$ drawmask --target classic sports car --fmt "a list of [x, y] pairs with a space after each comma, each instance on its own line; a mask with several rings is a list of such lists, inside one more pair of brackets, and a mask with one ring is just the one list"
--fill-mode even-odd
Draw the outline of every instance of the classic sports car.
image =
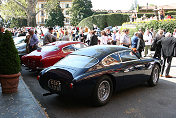
[[41, 69], [46, 68], [53, 65], [61, 59], [68, 55], [69, 54], [81, 48], [87, 47], [87, 45], [83, 43], [79, 42], [67, 41], [56, 41], [58, 42], [51, 43], [42, 47], [37, 49], [29, 54], [23, 56], [22, 59], [23, 64], [27, 67], [33, 70], [37, 70]]
[[81, 49], [72, 53], [57, 63], [55, 65], [45, 69], [39, 74], [38, 79], [41, 87], [49, 91], [49, 93], [43, 95], [58, 94], [64, 96], [70, 95], [74, 96], [86, 97], [90, 97], [93, 101], [94, 105], [99, 106], [106, 104], [109, 100], [113, 92], [133, 86], [139, 84], [147, 82], [151, 86], [157, 85], [159, 79], [159, 75], [161, 68], [161, 64], [158, 60], [151, 58], [139, 58], [136, 53], [134, 53], [131, 49], [124, 47], [110, 45], [94, 46]]
[[25, 42], [26, 36], [22, 36], [20, 37], [15, 37], [13, 38], [17, 51], [18, 49], [18, 54], [20, 57], [26, 54], [26, 43]]

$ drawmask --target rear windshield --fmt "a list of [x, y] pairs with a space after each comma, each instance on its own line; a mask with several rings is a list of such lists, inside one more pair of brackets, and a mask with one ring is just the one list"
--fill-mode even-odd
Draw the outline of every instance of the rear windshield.
[[41, 50], [45, 52], [53, 51], [57, 51], [59, 49], [58, 46], [43, 46]]
[[96, 58], [84, 56], [76, 55], [70, 55], [66, 57], [54, 65], [60, 65], [72, 67], [79, 68], [88, 68], [93, 66], [98, 63], [98, 60]]
[[15, 45], [19, 44], [24, 42], [25, 38], [21, 37], [16, 37], [14, 38], [13, 38]]

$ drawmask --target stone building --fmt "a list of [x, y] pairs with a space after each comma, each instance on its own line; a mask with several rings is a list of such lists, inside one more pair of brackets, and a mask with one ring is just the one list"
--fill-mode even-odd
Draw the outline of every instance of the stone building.
[[[45, 20], [48, 19], [48, 13], [44, 10], [43, 9], [44, 6], [46, 2], [46, 0], [38, 0], [37, 7], [37, 9], [38, 7], [40, 12], [37, 14], [36, 18], [36, 22], [38, 26], [44, 26], [45, 24]], [[72, 0], [58, 0], [58, 4], [60, 1], [60, 6], [65, 18], [64, 23], [65, 26], [69, 26], [70, 24], [70, 16], [69, 11], [68, 11], [72, 4]]]

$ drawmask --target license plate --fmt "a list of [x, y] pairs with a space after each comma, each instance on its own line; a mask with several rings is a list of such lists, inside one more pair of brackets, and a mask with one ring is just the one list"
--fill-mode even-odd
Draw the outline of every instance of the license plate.
[[61, 82], [57, 80], [50, 79], [48, 82], [48, 87], [53, 90], [56, 91], [61, 91]]

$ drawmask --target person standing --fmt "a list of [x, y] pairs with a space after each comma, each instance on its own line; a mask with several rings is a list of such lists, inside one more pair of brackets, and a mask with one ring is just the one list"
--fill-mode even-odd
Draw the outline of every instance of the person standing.
[[144, 57], [146, 57], [148, 55], [152, 56], [151, 55], [151, 51], [152, 39], [152, 35], [151, 35], [149, 30], [148, 31], [148, 28], [144, 34], [145, 48], [145, 53]]
[[112, 36], [112, 45], [116, 45], [117, 41], [116, 34], [116, 30], [114, 30]]
[[159, 30], [159, 31], [155, 38], [154, 39], [153, 44], [152, 42], [152, 46], [155, 50], [155, 54], [154, 54], [153, 58], [156, 58], [161, 59], [161, 47], [162, 49], [161, 45], [157, 45], [157, 43], [160, 39], [164, 37], [163, 34], [163, 30]]
[[124, 32], [124, 33], [120, 39], [120, 45], [122, 45], [129, 48], [129, 47], [131, 43], [129, 35], [129, 29], [125, 29]]
[[163, 7], [160, 11], [160, 19], [163, 20], [165, 16], [165, 13]]
[[133, 37], [131, 39], [131, 47], [133, 51], [136, 51], [137, 46], [138, 42], [138, 34], [139, 33], [135, 32]]
[[156, 33], [153, 29], [152, 27], [150, 30], [150, 32], [152, 36], [152, 38], [155, 38], [156, 34]]
[[70, 41], [70, 39], [68, 35], [68, 31], [66, 31], [64, 37], [63, 35], [62, 41]]
[[26, 54], [27, 54], [31, 51], [29, 50], [30, 44], [30, 40], [31, 36], [30, 33], [30, 29], [29, 29], [27, 34], [26, 35], [25, 44], [26, 42]]
[[116, 34], [116, 37], [117, 45], [120, 45], [120, 39], [121, 35], [121, 31], [120, 28]]
[[157, 44], [162, 46], [161, 51], [162, 49], [162, 54], [164, 61], [163, 65], [162, 66], [161, 75], [162, 77], [165, 69], [166, 61], [167, 63], [165, 75], [166, 78], [171, 78], [173, 77], [169, 75], [171, 64], [174, 52], [174, 48], [176, 47], [176, 39], [173, 37], [171, 37], [171, 33], [167, 32], [169, 33], [166, 33], [165, 37], [164, 37], [160, 40], [157, 42]]
[[29, 32], [30, 36], [30, 40], [29, 43], [30, 41], [29, 46], [29, 52], [31, 52], [37, 49], [38, 47], [39, 40], [38, 39], [37, 35], [35, 34], [33, 29], [32, 28]]
[[98, 37], [95, 35], [96, 31], [92, 31], [92, 36], [90, 42], [90, 46], [97, 45], [98, 43]]
[[108, 39], [107, 35], [106, 37], [106, 33], [107, 32], [103, 31], [101, 33], [101, 38], [100, 45], [107, 45]]
[[142, 57], [142, 51], [144, 51], [145, 45], [145, 43], [143, 39], [143, 33], [138, 33], [138, 42], [136, 50], [138, 51], [140, 57]]
[[86, 38], [86, 42], [89, 46], [90, 45], [90, 41], [92, 36], [92, 32], [90, 30]]
[[81, 30], [79, 36], [80, 41], [85, 43], [85, 36], [83, 30]]
[[53, 28], [48, 28], [48, 32], [45, 34], [43, 42], [43, 45], [45, 45], [56, 41], [56, 38], [53, 34], [52, 36], [53, 30]]
[[176, 29], [174, 29], [173, 36], [174, 37], [176, 38]]

